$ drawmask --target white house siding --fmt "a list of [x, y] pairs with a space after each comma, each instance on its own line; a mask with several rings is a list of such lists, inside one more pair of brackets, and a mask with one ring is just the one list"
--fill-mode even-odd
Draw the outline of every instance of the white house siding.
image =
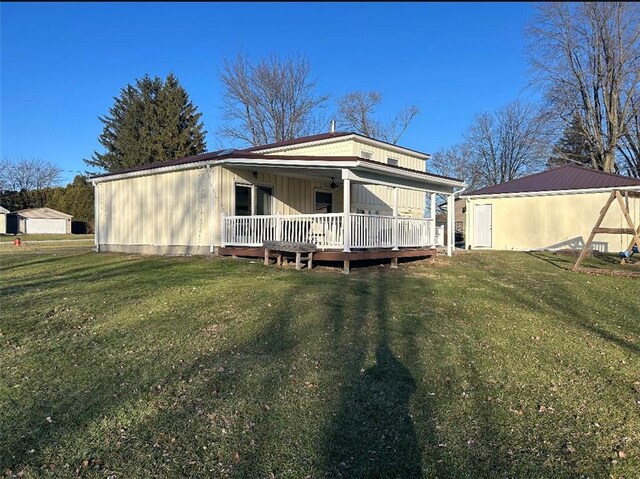
[[6, 234], [6, 229], [7, 217], [6, 213], [0, 213], [0, 234]]
[[[287, 155], [335, 156], [350, 156], [365, 157], [364, 152], [371, 153], [373, 161], [387, 164], [387, 158], [398, 159], [398, 166], [424, 172], [425, 168], [425, 160], [413, 155], [393, 151], [391, 147], [373, 146], [357, 139], [338, 140], [332, 143], [316, 145], [317, 146], [293, 145], [287, 146], [285, 150], [274, 152], [272, 154]], [[392, 213], [393, 194], [391, 188], [377, 185], [352, 184], [352, 202], [354, 209], [381, 214], [388, 215]], [[425, 194], [420, 192], [400, 189], [398, 197], [398, 211], [401, 216], [423, 217], [424, 213], [426, 198]]]
[[[118, 246], [129, 246], [138, 245], [160, 247], [191, 247], [195, 252], [199, 249], [206, 251], [210, 241], [210, 183], [208, 170], [204, 168], [191, 170], [156, 174], [133, 178], [97, 183], [99, 203], [98, 208], [97, 235], [101, 249], [118, 249]], [[170, 249], [155, 248], [152, 252], [171, 251]], [[176, 252], [189, 252], [190, 248], [179, 248]], [[146, 250], [129, 248], [128, 250], [144, 252]]]
[[[492, 249], [502, 250], [581, 249], [588, 238], [599, 215], [610, 193], [554, 194], [530, 196], [468, 198], [466, 220], [467, 244], [473, 248], [475, 244], [474, 231], [474, 209], [476, 205], [492, 205]], [[631, 240], [630, 236], [603, 234], [596, 234], [594, 242], [594, 249], [604, 252], [616, 252], [626, 249]], [[601, 227], [619, 228], [628, 226], [618, 205], [614, 200]], [[630, 213], [637, 226], [640, 221], [640, 199], [629, 198]]]

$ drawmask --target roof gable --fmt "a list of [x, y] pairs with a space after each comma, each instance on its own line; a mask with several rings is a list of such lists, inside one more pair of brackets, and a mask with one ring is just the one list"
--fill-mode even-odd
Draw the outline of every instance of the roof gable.
[[627, 187], [640, 186], [640, 179], [623, 176], [573, 165], [566, 165], [496, 185], [466, 193], [462, 196], [483, 196], [505, 194], [543, 192], [594, 189]]
[[45, 208], [38, 208], [21, 210], [16, 212], [19, 216], [26, 218], [37, 219], [63, 219], [72, 218], [72, 216], [62, 212], [49, 208], [43, 207]]
[[260, 145], [248, 148], [241, 151], [256, 152], [267, 152], [272, 150], [279, 151], [308, 145], [312, 146], [318, 143], [351, 140], [358, 140], [362, 142], [384, 148], [401, 152], [420, 158], [424, 160], [430, 158], [429, 154], [373, 138], [368, 137], [355, 132], [329, 132], [308, 136], [302, 137], [264, 145]]

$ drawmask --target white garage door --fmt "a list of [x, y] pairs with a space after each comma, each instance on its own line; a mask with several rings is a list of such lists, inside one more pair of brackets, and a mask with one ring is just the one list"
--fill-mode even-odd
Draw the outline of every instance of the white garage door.
[[475, 247], [483, 247], [492, 248], [492, 205], [488, 204], [486, 205], [476, 205], [474, 209], [475, 210], [474, 221], [475, 226], [474, 230], [475, 236]]
[[30, 234], [37, 233], [57, 233], [62, 234], [66, 233], [66, 220], [62, 219], [28, 219], [26, 222], [26, 233]]

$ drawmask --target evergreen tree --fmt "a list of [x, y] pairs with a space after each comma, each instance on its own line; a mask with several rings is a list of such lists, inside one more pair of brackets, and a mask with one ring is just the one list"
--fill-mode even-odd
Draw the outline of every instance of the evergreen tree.
[[56, 188], [50, 200], [48, 200], [45, 206], [72, 215], [74, 222], [81, 222], [86, 224], [87, 232], [93, 231], [94, 221], [94, 191], [92, 185], [87, 182], [85, 177], [81, 175], [77, 175], [72, 182], [68, 184], [65, 188]]
[[147, 75], [122, 89], [108, 115], [98, 118], [105, 125], [98, 141], [107, 150], [103, 153], [94, 152], [92, 158], [83, 160], [89, 165], [111, 172], [142, 165], [203, 153], [206, 148], [204, 127], [200, 120], [201, 115], [176, 77], [171, 72], [164, 82], [158, 77], [151, 78]]
[[554, 167], [569, 164], [575, 164], [590, 167], [592, 162], [591, 148], [583, 132], [580, 115], [574, 114], [571, 123], [564, 129], [563, 134], [554, 147], [550, 158], [548, 162], [548, 167]]

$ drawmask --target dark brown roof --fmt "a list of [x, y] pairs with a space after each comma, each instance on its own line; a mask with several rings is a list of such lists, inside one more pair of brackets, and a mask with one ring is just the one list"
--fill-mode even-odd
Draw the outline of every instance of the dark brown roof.
[[589, 189], [640, 186], [640, 179], [632, 178], [573, 165], [566, 165], [500, 184], [465, 193], [462, 196], [488, 195], [533, 192], [555, 191]]
[[403, 167], [390, 165], [383, 163], [355, 156], [320, 156], [298, 155], [283, 155], [252, 153], [245, 150], [220, 150], [220, 151], [202, 154], [164, 162], [159, 162], [118, 171], [116, 172], [92, 176], [92, 178], [99, 178], [117, 175], [139, 171], [151, 170], [178, 165], [208, 161], [221, 161], [227, 159], [254, 159], [279, 161], [286, 160], [291, 160], [308, 161], [312, 167], [314, 162], [319, 161], [325, 162], [330, 161], [340, 162], [343, 161], [356, 161], [376, 165], [381, 165], [396, 170], [420, 174], [430, 177], [440, 178], [463, 183], [458, 179]]

